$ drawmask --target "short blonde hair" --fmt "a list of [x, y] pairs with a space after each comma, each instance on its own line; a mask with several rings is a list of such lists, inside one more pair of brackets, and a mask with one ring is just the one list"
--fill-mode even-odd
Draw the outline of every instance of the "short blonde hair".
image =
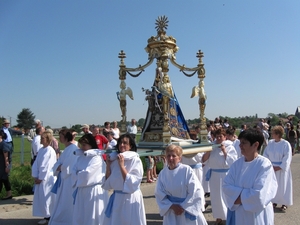
[[174, 151], [176, 155], [179, 155], [177, 156], [181, 157], [183, 153], [183, 148], [182, 150], [181, 146], [172, 144], [168, 146], [167, 146], [165, 150], [165, 154], [168, 155], [166, 154], [172, 151]]
[[272, 132], [276, 133], [275, 134], [280, 136], [280, 138], [283, 136], [284, 132], [284, 128], [282, 126], [278, 125], [277, 125], [272, 128]]
[[53, 138], [53, 135], [50, 133], [52, 132], [46, 131], [44, 132], [43, 133], [41, 136], [46, 138], [47, 145], [48, 144], [49, 144], [49, 146]]

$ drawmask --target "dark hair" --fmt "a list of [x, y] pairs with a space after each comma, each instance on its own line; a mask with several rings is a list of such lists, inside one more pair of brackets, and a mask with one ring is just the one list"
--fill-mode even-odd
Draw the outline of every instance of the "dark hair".
[[241, 132], [238, 137], [239, 141], [240, 139], [244, 139], [248, 141], [249, 141], [251, 146], [256, 142], [260, 143], [259, 144], [257, 148], [257, 150], [261, 150], [260, 149], [264, 141], [264, 137], [261, 131], [253, 128], [249, 128]]
[[63, 129], [61, 130], [60, 130], [59, 134], [62, 134], [67, 141], [69, 142], [73, 140], [72, 130], [68, 129]]
[[43, 127], [39, 127], [37, 128], [36, 129], [36, 134], [39, 135], [40, 135], [42, 128]]
[[131, 136], [130, 134], [126, 133], [122, 135], [121, 135], [117, 141], [117, 143], [116, 148], [119, 153], [119, 146], [123, 140], [124, 138], [128, 138], [129, 140], [130, 150], [131, 151], [137, 152], [137, 147], [135, 141]]
[[7, 134], [2, 130], [0, 130], [0, 137], [1, 135], [2, 139], [6, 140], [4, 139], [7, 139]]
[[222, 128], [220, 128], [215, 131], [215, 136], [219, 135], [223, 135], [226, 136], [226, 131]]
[[84, 134], [78, 141], [78, 143], [82, 144], [83, 143], [87, 144], [91, 146], [91, 149], [98, 149], [98, 146], [94, 137], [92, 134], [88, 133], [89, 134]]
[[105, 122], [104, 125], [105, 127], [111, 123], [109, 122]]
[[235, 129], [231, 128], [227, 128], [229, 129], [226, 129], [226, 134], [231, 135], [233, 136], [235, 133]]

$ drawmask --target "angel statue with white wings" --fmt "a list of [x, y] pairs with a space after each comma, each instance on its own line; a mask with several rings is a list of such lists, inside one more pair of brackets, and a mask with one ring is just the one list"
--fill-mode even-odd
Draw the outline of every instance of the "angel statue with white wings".
[[122, 121], [125, 122], [126, 122], [126, 103], [126, 95], [128, 95], [133, 101], [133, 93], [131, 88], [129, 87], [126, 88], [126, 84], [125, 81], [122, 80], [120, 84], [120, 88], [121, 88], [120, 92], [117, 92], [117, 96], [119, 101], [120, 101], [120, 107], [122, 114]]

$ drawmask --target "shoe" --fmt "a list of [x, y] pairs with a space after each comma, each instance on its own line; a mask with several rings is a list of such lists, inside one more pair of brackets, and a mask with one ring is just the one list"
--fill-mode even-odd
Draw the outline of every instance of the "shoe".
[[283, 205], [282, 204], [281, 211], [284, 212], [287, 210], [287, 206]]
[[278, 206], [277, 205], [276, 203], [273, 203], [273, 207], [274, 209]]
[[154, 183], [154, 181], [152, 180], [147, 180], [147, 183]]
[[214, 225], [223, 225], [223, 221], [221, 220], [217, 221], [216, 221]]
[[208, 191], [206, 194], [205, 192], [205, 197], [210, 197], [210, 193]]
[[152, 178], [153, 182], [154, 181], [158, 180], [156, 178]]
[[39, 220], [38, 225], [43, 225], [48, 224], [48, 220], [44, 219], [40, 221]]
[[14, 198], [11, 196], [6, 197], [2, 198], [2, 200], [6, 200]]

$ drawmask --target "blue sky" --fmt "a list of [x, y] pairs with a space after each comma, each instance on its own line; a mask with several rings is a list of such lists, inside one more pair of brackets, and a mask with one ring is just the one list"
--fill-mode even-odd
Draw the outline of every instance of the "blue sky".
[[[12, 125], [16, 124], [17, 114], [24, 108], [28, 108], [47, 125], [54, 127], [68, 126], [76, 124], [102, 124], [106, 121], [121, 120], [121, 113], [116, 95], [120, 83], [118, 75], [120, 61], [118, 57], [119, 50], [124, 50], [127, 56], [125, 65], [132, 68], [147, 63], [148, 56], [144, 49], [147, 45], [148, 38], [156, 35], [155, 20], [160, 16], [166, 15], [169, 20], [167, 35], [175, 37], [180, 50], [176, 54], [177, 62], [193, 68], [198, 64], [196, 53], [200, 48], [204, 53], [203, 61], [206, 69], [205, 88], [207, 96], [206, 118], [213, 119], [219, 115], [233, 117], [256, 115], [265, 117], [270, 113], [287, 113], [294, 114], [299, 103], [300, 39], [300, 0], [262, 0], [242, 1], [238, 0], [224, 1], [192, 0], [182, 1], [166, 0], [162, 1], [130, 0], [99, 1], [93, 0], [82, 1], [74, 0], [30, 0], [24, 1], [0, 0], [0, 65], [2, 100], [0, 116], [12, 117]], [[127, 100], [127, 120], [146, 117], [147, 103], [141, 88], [151, 88], [155, 73], [155, 62], [137, 78], [127, 75], [126, 84], [133, 90], [134, 100]], [[190, 98], [192, 88], [199, 82], [196, 75], [191, 78], [186, 77], [170, 64], [169, 76], [186, 119], [199, 118], [198, 98]]]

